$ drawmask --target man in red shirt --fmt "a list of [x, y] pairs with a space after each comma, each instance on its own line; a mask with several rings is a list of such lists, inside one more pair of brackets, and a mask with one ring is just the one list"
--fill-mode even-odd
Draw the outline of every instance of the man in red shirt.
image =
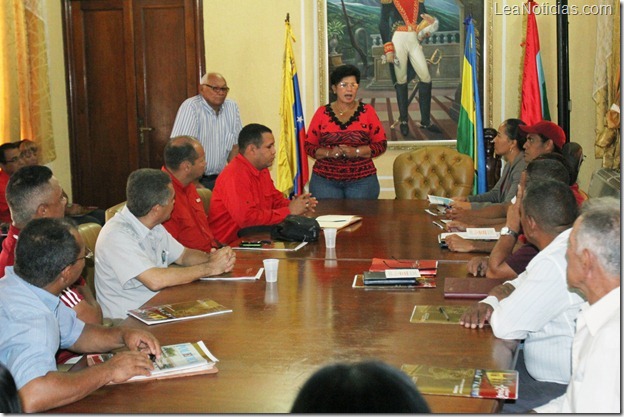
[[222, 242], [229, 243], [237, 239], [239, 230], [247, 227], [271, 225], [279, 223], [289, 214], [299, 215], [313, 212], [318, 201], [307, 192], [288, 201], [275, 187], [268, 168], [272, 165], [276, 153], [272, 131], [268, 127], [258, 124], [249, 124], [242, 129], [238, 138], [239, 153], [225, 168], [217, 179], [211, 200], [209, 215], [209, 223], [216, 239]]
[[18, 169], [24, 165], [19, 148], [19, 142], [13, 142], [0, 145], [0, 223], [11, 224], [11, 217], [5, 193], [8, 182], [10, 178]]
[[183, 245], [190, 248], [210, 252], [212, 248], [217, 248], [221, 246], [215, 239], [210, 229], [202, 201], [193, 182], [202, 176], [206, 165], [204, 149], [200, 142], [189, 136], [178, 136], [170, 139], [164, 150], [164, 158], [165, 166], [161, 169], [168, 174], [171, 178], [175, 194], [175, 203], [170, 218], [163, 225], [171, 235]]

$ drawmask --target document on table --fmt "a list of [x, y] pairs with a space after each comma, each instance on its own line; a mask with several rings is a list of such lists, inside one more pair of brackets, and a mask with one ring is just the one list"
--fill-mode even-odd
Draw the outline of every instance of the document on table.
[[352, 215], [323, 215], [316, 218], [321, 228], [330, 228], [341, 229], [362, 219], [361, 217]]

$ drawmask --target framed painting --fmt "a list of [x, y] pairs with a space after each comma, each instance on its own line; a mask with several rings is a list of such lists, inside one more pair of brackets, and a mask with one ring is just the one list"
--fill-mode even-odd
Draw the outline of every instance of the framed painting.
[[[412, 149], [427, 144], [451, 145], [456, 140], [461, 94], [461, 77], [465, 40], [464, 18], [471, 14], [474, 20], [478, 49], [479, 87], [484, 117], [484, 125], [488, 125], [488, 117], [491, 113], [492, 100], [490, 95], [492, 82], [491, 63], [491, 22], [484, 26], [485, 17], [489, 15], [492, 0], [425, 0], [426, 13], [436, 18], [440, 26], [421, 42], [430, 81], [429, 87], [417, 75], [408, 73], [407, 101], [405, 97], [405, 84], [400, 84], [397, 88], [395, 67], [386, 63], [383, 38], [390, 36], [380, 24], [387, 17], [389, 8], [395, 7], [392, 3], [382, 6], [381, 0], [317, 0], [319, 85], [321, 104], [332, 101], [329, 76], [334, 67], [344, 64], [351, 64], [360, 68], [361, 76], [358, 98], [373, 105], [385, 128], [390, 149]], [[401, 126], [401, 113], [407, 113], [407, 126]], [[428, 118], [433, 127], [423, 127], [421, 123]], [[405, 5], [410, 3], [405, 0], [400, 3]], [[428, 75], [420, 68], [421, 75]]]

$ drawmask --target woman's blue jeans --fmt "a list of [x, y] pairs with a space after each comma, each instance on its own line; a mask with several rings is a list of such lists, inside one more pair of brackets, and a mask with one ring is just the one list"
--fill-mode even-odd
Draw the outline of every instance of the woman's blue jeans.
[[324, 178], [313, 173], [310, 182], [310, 193], [319, 200], [326, 199], [378, 199], [380, 191], [380, 185], [376, 174], [354, 181], [337, 181]]

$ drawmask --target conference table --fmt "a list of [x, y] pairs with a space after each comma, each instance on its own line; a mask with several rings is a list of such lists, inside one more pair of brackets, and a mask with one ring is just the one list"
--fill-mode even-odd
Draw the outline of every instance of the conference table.
[[[288, 412], [300, 388], [315, 371], [330, 363], [380, 360], [398, 368], [403, 364], [424, 364], [443, 367], [501, 369], [514, 369], [517, 342], [496, 339], [489, 327], [473, 330], [450, 324], [419, 324], [409, 323], [414, 305], [469, 305], [475, 301], [443, 298], [444, 277], [467, 277], [466, 262], [473, 255], [453, 253], [439, 247], [437, 240], [440, 229], [431, 223], [432, 217], [424, 212], [428, 205], [427, 201], [401, 200], [350, 201], [321, 201], [316, 214], [345, 214], [361, 216], [363, 220], [339, 231], [335, 251], [326, 249], [322, 237], [294, 252], [260, 251], [237, 251], [236, 271], [256, 271], [262, 267], [262, 260], [271, 257], [280, 259], [277, 283], [266, 283], [264, 277], [255, 281], [200, 281], [163, 290], [153, 297], [145, 306], [209, 298], [232, 309], [232, 313], [148, 326], [133, 318], [127, 318], [121, 325], [150, 330], [164, 345], [202, 340], [218, 360], [218, 373], [161, 380], [104, 386], [78, 402], [51, 410], [60, 413], [277, 413]], [[407, 259], [438, 259], [439, 263], [435, 288], [376, 290], [352, 288], [354, 276], [370, 268], [372, 257]], [[424, 395], [434, 413], [483, 413], [500, 411], [500, 400]]]

